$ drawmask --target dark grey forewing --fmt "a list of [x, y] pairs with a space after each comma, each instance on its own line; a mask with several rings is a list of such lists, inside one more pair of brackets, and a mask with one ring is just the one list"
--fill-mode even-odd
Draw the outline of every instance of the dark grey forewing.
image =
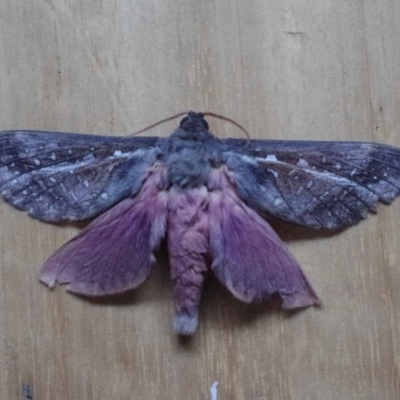
[[388, 204], [400, 193], [400, 150], [390, 146], [370, 143], [350, 142], [267, 141], [258, 140], [250, 141], [235, 139], [222, 140], [222, 149], [227, 166], [235, 175], [239, 195], [252, 207], [262, 213], [267, 213], [280, 219], [315, 228], [335, 229], [352, 225], [365, 218], [369, 210], [373, 210], [378, 200]]
[[0, 134], [0, 188], [2, 196], [18, 209], [27, 210], [31, 216], [46, 221], [83, 220], [97, 215], [122, 199], [134, 195], [140, 188], [147, 170], [154, 163], [159, 151], [157, 144], [161, 139], [154, 137], [135, 137], [129, 138], [50, 132], [28, 131], [9, 131]]

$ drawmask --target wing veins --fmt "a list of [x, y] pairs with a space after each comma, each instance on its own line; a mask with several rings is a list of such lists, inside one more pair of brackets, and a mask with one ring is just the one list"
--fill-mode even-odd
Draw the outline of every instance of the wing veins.
[[[380, 197], [381, 196], [369, 188], [353, 180], [347, 178], [346, 176], [337, 174], [336, 172], [317, 163], [312, 161], [306, 161], [309, 163], [322, 169], [335, 175], [345, 179], [346, 180], [350, 183], [353, 183], [365, 189], [376, 196]], [[344, 190], [345, 190], [363, 203], [369, 208], [371, 207], [367, 203], [357, 196], [355, 196], [345, 188], [342, 187], [342, 186], [338, 186], [340, 187]]]
[[[345, 191], [351, 195], [353, 195], [352, 193], [347, 191], [347, 189], [337, 184], [335, 184], [330, 187], [329, 187], [322, 182], [319, 181], [319, 182], [334, 199], [344, 206], [344, 208], [348, 210], [350, 212], [357, 217], [359, 216], [340, 199], [334, 194], [332, 192], [333, 189], [338, 187], [338, 188]], [[326, 209], [331, 213], [334, 215], [341, 221], [344, 219], [339, 214], [331, 209], [321, 198], [321, 197], [318, 198], [311, 193], [309, 188], [306, 187], [306, 190], [315, 198], [323, 204]], [[354, 197], [358, 199], [358, 197], [354, 196], [352, 197]]]
[[[16, 177], [13, 177], [6, 181], [0, 186], [2, 186], [8, 183], [14, 179], [18, 179], [24, 176], [36, 173], [46, 168], [55, 166], [72, 160], [76, 158], [71, 156], [72, 157], [64, 158], [63, 160], [48, 164], [49, 165], [43, 166], [38, 166], [38, 168], [33, 169], [30, 171], [21, 173], [21, 174]], [[22, 158], [18, 158], [11, 161], [7, 163], [2, 164], [2, 166], [4, 166], [17, 162], [15, 161], [31, 159], [33, 157], [24, 157]], [[79, 154], [79, 156], [82, 155], [86, 156], [88, 154], [84, 152]], [[79, 160], [80, 163], [83, 160]], [[72, 168], [74, 164], [71, 164]], [[47, 153], [41, 153], [44, 154], [49, 154]], [[94, 154], [94, 152], [91, 153]]]
[[[362, 187], [374, 195], [378, 197], [378, 201], [380, 198], [382, 196], [375, 191], [361, 183], [359, 183], [346, 177], [346, 176], [338, 174], [332, 170], [329, 169], [325, 167], [322, 167], [324, 170], [342, 178], [343, 178], [349, 182], [349, 183], [353, 183], [357, 185], [358, 186]], [[370, 206], [357, 196], [358, 199], [370, 208]], [[320, 165], [316, 163], [312, 163], [315, 164], [313, 165], [320, 166]]]
[[[332, 193], [333, 188], [338, 187], [353, 197], [359, 200], [366, 205], [369, 210], [370, 206], [357, 196], [350, 192], [345, 188], [337, 184], [331, 186], [327, 186], [321, 179], [317, 181], [325, 188], [327, 192], [333, 195], [335, 199], [341, 203], [346, 209], [352, 213], [357, 217], [356, 212], [348, 207], [345, 203]], [[334, 215], [340, 220], [342, 220], [339, 214], [330, 209], [328, 205], [320, 198], [317, 198], [306, 186], [306, 189], [312, 197], [317, 199], [326, 209]], [[302, 171], [308, 174], [312, 174], [312, 170], [305, 168], [299, 167], [295, 165], [284, 162], [278, 162], [288, 166], [292, 168], [295, 167], [298, 171]], [[321, 219], [314, 215], [314, 219], [315, 217], [321, 224]], [[300, 219], [306, 213], [302, 213], [301, 216], [297, 215]], [[288, 179], [289, 183], [291, 184], [292, 180]], [[312, 211], [308, 209], [308, 212], [312, 212]], [[284, 195], [280, 192], [282, 197]], [[326, 171], [329, 172], [331, 171]]]
[[[338, 162], [340, 162], [352, 167], [355, 169], [358, 169], [363, 171], [367, 173], [368, 175], [373, 177], [376, 176], [381, 180], [386, 182], [390, 185], [394, 187], [396, 189], [400, 190], [400, 186], [397, 186], [393, 183], [383, 176], [379, 174], [371, 172], [367, 168], [358, 166], [338, 158], [333, 158]], [[368, 159], [379, 162], [390, 167], [399, 171], [400, 171], [400, 168], [398, 168], [381, 160], [370, 157], [368, 157]], [[350, 177], [349, 180], [361, 186], [365, 187], [366, 186], [360, 184], [354, 180]], [[367, 189], [371, 191], [370, 189], [366, 188]], [[339, 176], [343, 176], [345, 175], [341, 175]]]

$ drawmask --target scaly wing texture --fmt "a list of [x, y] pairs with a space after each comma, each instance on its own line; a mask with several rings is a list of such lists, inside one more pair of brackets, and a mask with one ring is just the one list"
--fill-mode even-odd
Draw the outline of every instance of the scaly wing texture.
[[130, 138], [34, 131], [12, 131], [0, 133], [0, 190], [3, 197], [16, 208], [28, 211], [31, 216], [45, 221], [82, 220], [96, 216], [119, 201], [138, 192], [149, 168], [155, 161], [159, 151], [157, 144], [162, 140], [154, 137], [136, 137]]
[[152, 174], [145, 182], [139, 194], [134, 199], [125, 199], [96, 219], [77, 236], [53, 254], [44, 265], [39, 276], [41, 281], [51, 287], [57, 282], [61, 284], [71, 283], [67, 288], [71, 292], [91, 296], [99, 296], [119, 293], [135, 288], [147, 278], [155, 261], [153, 253], [158, 247], [165, 234], [165, 229], [167, 214], [167, 195], [158, 184], [160, 180], [158, 174]]
[[256, 140], [248, 142], [244, 140], [227, 139], [222, 141], [224, 158], [229, 168], [234, 174], [239, 195], [248, 204], [259, 213], [266, 213], [283, 220], [310, 227], [317, 228], [335, 229], [355, 224], [367, 216], [368, 211], [374, 211], [374, 206], [378, 200], [388, 204], [400, 193], [400, 150], [391, 146], [369, 143], [344, 142], [268, 141]]
[[212, 268], [217, 277], [231, 292], [237, 298], [245, 302], [252, 302], [265, 300], [277, 295], [282, 299], [282, 308], [289, 309], [309, 306], [320, 303], [318, 297], [302, 272], [297, 262], [269, 225], [259, 215], [244, 204], [238, 197], [233, 188], [226, 187], [221, 190], [216, 190], [211, 193], [209, 207], [210, 241], [210, 249], [212, 260]]

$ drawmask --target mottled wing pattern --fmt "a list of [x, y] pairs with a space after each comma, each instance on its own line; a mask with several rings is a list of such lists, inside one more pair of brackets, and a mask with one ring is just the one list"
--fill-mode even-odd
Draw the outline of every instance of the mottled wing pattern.
[[221, 141], [225, 161], [228, 167], [234, 174], [239, 196], [258, 212], [274, 216], [280, 219], [309, 227], [333, 229], [349, 226], [355, 224], [367, 216], [368, 211], [373, 211], [377, 200], [389, 204], [400, 192], [400, 150], [390, 146], [370, 143], [344, 142], [271, 141], [255, 140], [226, 139]]
[[138, 192], [148, 169], [154, 162], [159, 152], [157, 144], [161, 139], [154, 137], [134, 137], [130, 138], [34, 131], [8, 131], [0, 134], [0, 190], [3, 197], [16, 208], [28, 211], [31, 216], [46, 221], [83, 220], [97, 215], [117, 202]]

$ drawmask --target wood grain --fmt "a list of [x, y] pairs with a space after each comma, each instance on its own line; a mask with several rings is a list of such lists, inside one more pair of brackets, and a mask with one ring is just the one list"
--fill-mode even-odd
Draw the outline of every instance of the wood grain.
[[[400, 3], [396, 0], [364, 1], [326, 0], [256, 0], [154, 1], [140, 0], [43, 0], [32, 2], [0, 0], [0, 130], [21, 128], [109, 134], [127, 134], [172, 114], [189, 109], [219, 112], [235, 119], [249, 130], [253, 138], [354, 140], [375, 141], [400, 146]], [[35, 221], [1, 201], [0, 208], [0, 368], [0, 399], [26, 399], [22, 385], [29, 385], [34, 400], [74, 399], [119, 400], [165, 400], [208, 399], [210, 384], [219, 380], [219, 400], [400, 399], [399, 377], [400, 359], [400, 200], [390, 206], [377, 208], [379, 213], [353, 228], [336, 235], [313, 234], [285, 225], [277, 227], [323, 299], [325, 306], [288, 315], [238, 303], [211, 278], [204, 293], [199, 330], [192, 340], [181, 342], [171, 330], [172, 306], [167, 264], [161, 263], [148, 282], [131, 296], [107, 302], [88, 302], [67, 294], [61, 287], [51, 292], [37, 282], [37, 271], [47, 256], [76, 233], [76, 228], [55, 226]], [[211, 121], [212, 130], [222, 137], [242, 135], [234, 127], [222, 122]], [[176, 126], [174, 122], [155, 129], [153, 134], [166, 135]]]

